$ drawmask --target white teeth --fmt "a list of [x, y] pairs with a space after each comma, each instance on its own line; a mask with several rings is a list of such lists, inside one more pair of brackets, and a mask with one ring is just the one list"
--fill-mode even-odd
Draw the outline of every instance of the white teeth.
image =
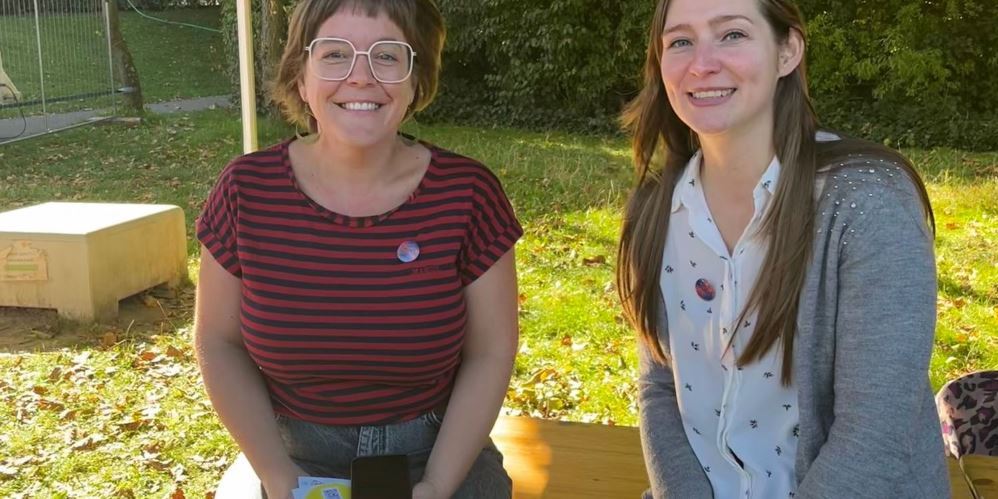
[[372, 111], [376, 110], [382, 106], [372, 102], [348, 102], [339, 105], [345, 109], [356, 111]]
[[697, 92], [692, 93], [693, 97], [697, 99], [703, 99], [724, 97], [733, 93], [734, 89], [729, 89], [725, 90], [716, 90]]

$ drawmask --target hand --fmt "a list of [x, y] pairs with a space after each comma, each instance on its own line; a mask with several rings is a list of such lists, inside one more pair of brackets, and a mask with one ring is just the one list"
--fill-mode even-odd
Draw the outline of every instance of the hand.
[[307, 475], [302, 469], [293, 463], [290, 463], [286, 468], [265, 478], [262, 478], [262, 484], [268, 499], [291, 499], [292, 495], [291, 491], [298, 487], [298, 477]]
[[446, 499], [441, 493], [438, 487], [432, 482], [426, 481], [422, 481], [417, 483], [412, 492], [412, 499]]

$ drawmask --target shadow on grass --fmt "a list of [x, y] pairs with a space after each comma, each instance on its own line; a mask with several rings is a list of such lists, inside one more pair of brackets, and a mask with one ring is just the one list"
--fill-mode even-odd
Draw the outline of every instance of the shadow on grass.
[[948, 274], [941, 273], [938, 277], [938, 289], [939, 293], [952, 298], [960, 297], [975, 302], [985, 303], [998, 301], [998, 287], [995, 293], [984, 293], [977, 291], [972, 287], [966, 284], [961, 283], [954, 279]]

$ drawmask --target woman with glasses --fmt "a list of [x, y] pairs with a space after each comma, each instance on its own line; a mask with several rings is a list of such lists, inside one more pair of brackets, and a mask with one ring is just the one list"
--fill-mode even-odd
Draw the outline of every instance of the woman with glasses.
[[289, 497], [302, 475], [349, 479], [354, 458], [402, 454], [408, 463], [407, 477], [381, 477], [381, 481], [412, 483], [412, 498], [507, 498], [512, 485], [488, 436], [507, 389], [518, 341], [514, 243], [523, 233], [496, 177], [481, 163], [399, 133], [404, 119], [429, 104], [436, 91], [445, 27], [432, 0], [305, 0], [297, 4], [272, 94], [290, 120], [309, 134], [236, 159], [223, 170], [196, 224], [202, 251], [195, 324], [195, 342], [203, 378], [214, 408], [243, 453], [223, 479], [216, 497]]
[[638, 184], [626, 211], [619, 252], [618, 287], [629, 318], [639, 331], [641, 437], [652, 490], [645, 497], [693, 499], [818, 498], [942, 498], [950, 495], [935, 407], [927, 373], [933, 344], [936, 290], [931, 211], [924, 186], [908, 160], [886, 147], [820, 130], [809, 99], [804, 65], [805, 31], [799, 9], [789, 0], [659, 0], [651, 26], [642, 91], [623, 115], [631, 131]]

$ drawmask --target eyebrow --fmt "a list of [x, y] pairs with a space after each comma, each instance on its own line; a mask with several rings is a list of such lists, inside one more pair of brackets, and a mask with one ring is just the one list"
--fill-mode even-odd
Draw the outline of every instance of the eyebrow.
[[[714, 26], [736, 20], [744, 20], [750, 24], [754, 24], [752, 20], [745, 16], [741, 15], [724, 15], [713, 18], [709, 22], [710, 26]], [[663, 31], [662, 36], [664, 36], [673, 32], [688, 29], [692, 29], [691, 25], [687, 24], [679, 24], [668, 28]]]
[[[338, 39], [350, 41], [352, 43], [354, 42], [347, 38], [340, 36], [317, 36], [312, 40], [319, 39]], [[401, 42], [405, 40], [403, 40], [391, 37], [384, 37], [376, 40], [372, 43], [387, 41], [392, 41]]]

